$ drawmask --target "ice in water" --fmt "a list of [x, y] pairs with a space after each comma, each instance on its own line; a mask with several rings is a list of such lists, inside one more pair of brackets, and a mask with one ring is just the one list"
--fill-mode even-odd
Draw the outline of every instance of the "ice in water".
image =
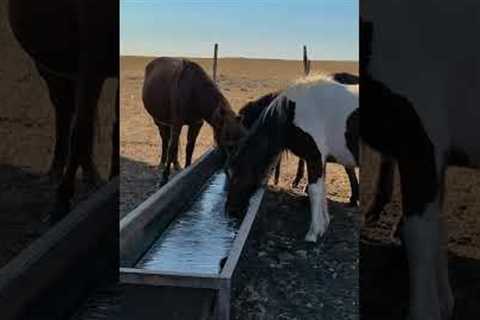
[[209, 179], [201, 193], [189, 209], [178, 217], [153, 244], [146, 254], [142, 257], [137, 266], [139, 268], [160, 271], [167, 271], [197, 273], [220, 273], [220, 262], [223, 257], [227, 256], [236, 234], [236, 222], [225, 214], [226, 189], [225, 191], [226, 175], [222, 172], [218, 172]]

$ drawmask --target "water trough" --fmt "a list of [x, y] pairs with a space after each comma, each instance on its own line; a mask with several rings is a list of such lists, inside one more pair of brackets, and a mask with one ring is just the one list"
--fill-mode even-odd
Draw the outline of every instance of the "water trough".
[[118, 274], [118, 233], [116, 228], [112, 228], [118, 221], [118, 178], [115, 178], [76, 206], [66, 217], [53, 226], [40, 237], [27, 247], [0, 270], [0, 301], [1, 319], [5, 320], [24, 319], [64, 319], [69, 316], [92, 290], [101, 283], [116, 281]]
[[232, 221], [224, 214], [225, 176], [220, 170], [225, 158], [219, 150], [210, 150], [191, 166], [178, 174], [137, 208], [125, 216], [120, 222], [120, 281], [125, 284], [145, 286], [155, 288], [173, 287], [212, 290], [216, 291], [213, 316], [217, 319], [226, 320], [230, 319], [230, 299], [232, 284], [238, 263], [263, 197], [264, 189], [259, 189], [251, 199], [247, 213], [241, 223]]

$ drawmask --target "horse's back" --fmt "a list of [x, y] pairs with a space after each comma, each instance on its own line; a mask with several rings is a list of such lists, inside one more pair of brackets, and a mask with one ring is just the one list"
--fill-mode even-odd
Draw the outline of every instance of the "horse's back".
[[[78, 72], [80, 52], [88, 51], [91, 56], [98, 61], [96, 70], [97, 74], [103, 73], [107, 76], [114, 76], [118, 69], [118, 10], [114, 10], [118, 3], [112, 0], [95, 2], [91, 1], [67, 0], [51, 0], [41, 4], [34, 0], [9, 0], [9, 18], [12, 31], [26, 52], [40, 65], [53, 72], [68, 75], [73, 75]], [[96, 30], [88, 30], [87, 43], [81, 44], [80, 36], [81, 28], [90, 28], [89, 23], [95, 21]], [[84, 9], [87, 14], [81, 18], [79, 11]], [[81, 21], [81, 19], [88, 19], [88, 21]]]
[[[419, 124], [415, 124], [422, 130], [426, 132], [437, 149], [442, 150], [449, 148], [461, 149], [466, 153], [474, 155], [476, 161], [480, 163], [480, 148], [470, 141], [480, 140], [480, 133], [476, 128], [480, 122], [480, 100], [478, 96], [480, 89], [480, 43], [465, 35], [480, 28], [480, 20], [476, 18], [480, 13], [480, 2], [473, 0], [460, 0], [454, 3], [444, 3], [440, 6], [436, 5], [436, 1], [430, 0], [421, 2], [410, 0], [395, 3], [392, 11], [392, 4], [367, 2], [363, 8], [362, 17], [363, 23], [371, 29], [371, 35], [363, 43], [368, 46], [369, 56], [368, 75], [385, 89], [381, 95], [372, 93], [372, 97], [394, 96], [408, 104], [411, 114], [418, 116]], [[387, 115], [394, 116], [394, 112], [389, 113], [383, 110], [392, 110], [392, 103], [382, 106], [377, 106], [371, 103], [366, 108], [378, 108]], [[407, 121], [405, 116], [396, 120], [399, 128], [411, 126], [413, 121]], [[374, 123], [378, 128], [382, 117], [376, 117], [369, 129], [374, 134]], [[398, 23], [407, 19], [411, 22], [407, 25]], [[387, 126], [391, 119], [383, 119]], [[428, 24], [423, 23], [428, 15]], [[379, 132], [374, 135], [379, 137], [383, 134]]]
[[175, 122], [180, 122], [183, 124], [191, 124], [200, 122], [201, 118], [196, 104], [201, 96], [203, 85], [209, 81], [208, 77], [201, 67], [195, 63], [187, 59], [167, 57], [160, 57], [150, 62], [145, 69], [145, 75], [143, 87], [143, 98], [144, 106], [156, 122], [171, 124]]
[[[343, 85], [333, 82], [320, 80], [312, 83], [300, 83], [289, 88], [284, 94], [289, 100], [295, 102], [295, 106], [293, 123], [312, 137], [322, 153], [326, 156], [332, 156], [345, 165], [355, 165], [355, 155], [351, 151], [347, 149], [347, 143], [345, 134], [348, 130], [349, 120], [355, 115], [355, 111], [358, 110], [358, 85]], [[354, 117], [353, 121], [358, 121]], [[356, 128], [356, 123], [352, 125]]]
[[260, 116], [262, 113], [272, 102], [280, 93], [280, 91], [276, 91], [265, 95], [253, 101], [248, 102], [238, 113], [243, 117], [242, 122], [244, 126], [248, 128], [252, 127], [255, 122]]

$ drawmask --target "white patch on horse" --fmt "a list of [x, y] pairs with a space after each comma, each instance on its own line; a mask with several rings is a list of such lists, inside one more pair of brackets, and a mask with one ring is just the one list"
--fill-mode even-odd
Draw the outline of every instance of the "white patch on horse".
[[[480, 137], [479, 130], [473, 130], [480, 122], [480, 113], [475, 111], [478, 107], [478, 93], [480, 89], [480, 43], [461, 35], [480, 28], [480, 19], [464, 19], [472, 13], [480, 11], [480, 2], [470, 0], [460, 0], [454, 3], [444, 2], [440, 7], [435, 0], [418, 1], [414, 0], [392, 1], [366, 1], [362, 9], [362, 17], [367, 21], [373, 22], [371, 57], [369, 64], [369, 71], [374, 79], [380, 81], [395, 93], [404, 96], [412, 103], [428, 135], [438, 150], [446, 150], [452, 147], [468, 154], [473, 166], [480, 166], [480, 146], [477, 142]], [[424, 23], [427, 14], [430, 23]]]
[[308, 192], [310, 203], [311, 218], [311, 222], [310, 227], [305, 237], [305, 240], [311, 242], [316, 242], [318, 237], [323, 235], [326, 231], [328, 227], [330, 221], [329, 217], [328, 208], [326, 204], [326, 194], [325, 189], [324, 180], [323, 176], [318, 179], [317, 183], [312, 183], [308, 185]]
[[292, 86], [286, 90], [284, 94], [288, 99], [295, 102], [295, 114], [293, 123], [312, 137], [323, 156], [332, 156], [340, 163], [347, 166], [356, 166], [355, 159], [347, 147], [345, 135], [348, 116], [358, 107], [358, 85], [343, 85], [324, 78], [320, 78], [308, 83], [302, 83]]
[[411, 274], [410, 281], [410, 316], [412, 320], [431, 319], [446, 319], [453, 309], [453, 298], [448, 281], [448, 271], [444, 270], [446, 261], [440, 261], [445, 258], [441, 242], [441, 235], [440, 220], [438, 216], [439, 209], [439, 200], [428, 204], [422, 215], [414, 215], [407, 218], [402, 231], [405, 244]]

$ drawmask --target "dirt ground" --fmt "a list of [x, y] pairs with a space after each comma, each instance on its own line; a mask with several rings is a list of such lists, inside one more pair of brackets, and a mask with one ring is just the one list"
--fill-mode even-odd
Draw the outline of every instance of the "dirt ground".
[[310, 221], [309, 201], [305, 194], [281, 188], [272, 187], [266, 193], [245, 252], [239, 266], [239, 272], [234, 291], [233, 305], [234, 319], [300, 320], [309, 319], [358, 319], [358, 268], [359, 212], [358, 208], [349, 208], [343, 203], [329, 200], [329, 207], [332, 220], [329, 230], [318, 244], [305, 243], [302, 239], [306, 232]]
[[[51, 210], [54, 185], [46, 180], [44, 176], [51, 162], [54, 145], [55, 128], [54, 119], [54, 110], [50, 102], [46, 85], [38, 73], [33, 62], [18, 44], [11, 31], [6, 16], [6, 1], [1, 1], [0, 6], [0, 44], [2, 55], [0, 62], [0, 236], [0, 267], [44, 232], [47, 228], [42, 222], [42, 217]], [[109, 80], [104, 87], [97, 116], [94, 160], [104, 178], [108, 172], [111, 146], [111, 121], [113, 112], [114, 82]]]
[[[456, 302], [455, 319], [459, 320], [480, 318], [480, 266], [480, 199], [478, 195], [480, 191], [480, 171], [460, 168], [449, 168], [446, 181], [446, 189], [443, 218], [446, 225], [448, 244], [450, 277]], [[401, 216], [401, 209], [399, 180], [397, 171], [394, 197], [394, 201], [386, 207], [377, 225], [362, 228], [361, 232], [360, 253], [360, 273], [361, 319], [401, 319], [406, 312], [408, 300], [408, 276], [405, 256], [398, 239], [392, 239], [391, 232]], [[362, 212], [373, 199], [374, 185], [377, 178], [379, 156], [370, 149], [365, 146], [362, 153], [361, 168], [361, 194]]]
[[[302, 191], [306, 182], [304, 178], [298, 190], [292, 191], [290, 185], [296, 172], [297, 160], [296, 156], [290, 156], [282, 162], [282, 171], [279, 186], [268, 189], [247, 251], [244, 256], [237, 288], [234, 293], [233, 310], [236, 319], [358, 319], [358, 209], [346, 207], [350, 194], [348, 180], [342, 166], [329, 165], [327, 171], [328, 196], [333, 220], [329, 233], [320, 245], [306, 246], [302, 240], [310, 222], [308, 199]], [[121, 57], [121, 216], [134, 208], [158, 188], [159, 174], [156, 168], [159, 161], [160, 142], [156, 127], [142, 106], [141, 93], [145, 66], [152, 58], [134, 57]], [[301, 61], [261, 60], [232, 58], [218, 60], [219, 86], [236, 111], [249, 101], [269, 92], [283, 88], [302, 75], [303, 67]], [[312, 72], [327, 73], [343, 71], [357, 73], [357, 63], [314, 61], [311, 66]], [[198, 138], [194, 155], [195, 160], [213, 145], [212, 129], [205, 125]], [[181, 135], [180, 162], [184, 163], [186, 129]], [[211, 59], [193, 59], [206, 69], [211, 75]]]

